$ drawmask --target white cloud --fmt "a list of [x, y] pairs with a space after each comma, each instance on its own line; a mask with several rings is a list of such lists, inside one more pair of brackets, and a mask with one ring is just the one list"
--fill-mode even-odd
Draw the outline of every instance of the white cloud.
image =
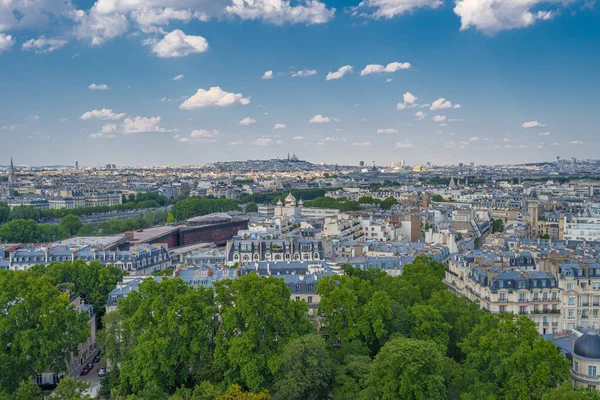
[[330, 71], [327, 75], [326, 78], [327, 81], [340, 79], [344, 77], [347, 73], [352, 73], [353, 71], [353, 67], [349, 65], [346, 65], [341, 67], [335, 72]]
[[94, 83], [90, 85], [87, 87], [91, 90], [107, 90], [111, 88], [108, 85], [104, 84], [98, 84]]
[[293, 139], [296, 140], [304, 140], [304, 136], [294, 136]]
[[261, 146], [259, 147], [271, 145], [273, 144], [280, 145], [282, 142], [280, 138], [276, 136], [273, 136], [265, 135], [253, 141], [252, 144], [255, 146]]
[[388, 128], [384, 129], [380, 128], [378, 129], [377, 130], [377, 134], [393, 134], [398, 133], [398, 130], [396, 129]]
[[104, 138], [108, 139], [113, 138], [117, 135], [114, 134], [117, 132], [117, 126], [114, 124], [107, 124], [103, 125], [100, 132], [88, 135], [93, 139]]
[[[103, 2], [100, 0], [87, 12], [80, 10], [70, 10], [64, 14], [68, 16], [75, 21], [74, 34], [78, 39], [88, 41], [94, 46], [99, 46], [103, 44], [107, 41], [123, 34], [129, 29], [129, 24], [125, 15], [118, 13], [106, 13], [99, 11], [99, 6]], [[104, 3], [108, 2], [105, 0]]]
[[331, 121], [332, 120], [328, 117], [324, 117], [323, 115], [319, 114], [320, 115], [316, 115], [312, 118], [311, 118], [309, 122], [312, 123], [327, 123]]
[[8, 50], [14, 45], [15, 41], [15, 39], [10, 35], [2, 33], [0, 33], [0, 52]]
[[163, 39], [157, 42], [152, 44], [152, 50], [157, 56], [162, 58], [181, 57], [187, 56], [191, 54], [207, 52], [208, 46], [208, 42], [204, 37], [200, 36], [186, 35], [182, 30], [177, 29], [165, 35]]
[[455, 109], [458, 109], [462, 107], [460, 104], [456, 104], [452, 107]]
[[129, 134], [133, 134], [149, 132], [171, 132], [160, 126], [161, 117], [152, 117], [148, 118], [139, 116], [132, 118], [125, 118], [123, 126], [123, 134], [127, 135]]
[[28, 120], [31, 121], [37, 121], [41, 118], [40, 117], [39, 115], [32, 115], [28, 117]]
[[449, 101], [444, 98], [439, 98], [431, 104], [430, 110], [446, 109], [449, 108], [453, 107], [453, 103]]
[[353, 142], [352, 141], [351, 146], [357, 146], [364, 147], [371, 146], [371, 142], [366, 141], [364, 142]]
[[305, 70], [296, 71], [292, 71], [291, 74], [292, 77], [306, 77], [313, 76], [317, 74], [317, 70], [311, 69], [313, 70], [307, 69], [303, 69]]
[[397, 108], [398, 110], [402, 110], [407, 108], [411, 108], [416, 106], [416, 101], [418, 98], [410, 92], [406, 92], [403, 96], [403, 103], [399, 103], [397, 104]]
[[572, 144], [583, 144], [583, 142], [578, 140], [574, 140], [574, 141], [569, 142]]
[[223, 107], [238, 104], [246, 105], [250, 103], [250, 97], [245, 97], [241, 94], [236, 94], [223, 91], [220, 87], [212, 87], [208, 90], [200, 89], [195, 94], [184, 101], [179, 107], [181, 109], [187, 110], [206, 107], [215, 106]]
[[427, 114], [421, 111], [419, 111], [415, 113], [415, 116], [417, 120], [423, 120], [426, 116]]
[[155, 33], [160, 32], [160, 29], [155, 26], [158, 25], [167, 25], [172, 20], [186, 22], [188, 22], [193, 19], [197, 19], [205, 21], [209, 19], [207, 15], [201, 12], [184, 9], [175, 9], [168, 7], [163, 8], [155, 7], [139, 7], [132, 11], [131, 16], [134, 21], [139, 25], [143, 33]]
[[230, 5], [225, 8], [225, 12], [229, 14], [236, 15], [242, 19], [249, 20], [261, 20], [278, 25], [282, 25], [288, 23], [294, 24], [298, 23], [305, 24], [317, 24], [326, 23], [334, 17], [335, 12], [334, 8], [329, 9], [325, 4], [317, 0], [306, 0], [303, 5], [298, 5], [292, 6], [289, 0], [232, 0]]
[[470, 28], [474, 28], [483, 32], [488, 35], [492, 35], [500, 31], [527, 27], [534, 24], [537, 20], [547, 20], [553, 18], [556, 12], [544, 10], [533, 11], [541, 5], [545, 3], [558, 7], [563, 7], [572, 2], [571, 0], [564, 1], [554, 0], [515, 0], [511, 1], [497, 0], [456, 0], [454, 11], [456, 15], [460, 17], [462, 31]]
[[20, 126], [16, 124], [11, 124], [13, 125], [8, 125], [0, 126], [0, 130], [12, 132], [14, 132], [19, 129]]
[[180, 80], [184, 78], [184, 76], [185, 75], [181, 74], [176, 76], [172, 79], [175, 81], [176, 81]]
[[549, 132], [542, 132], [538, 133], [538, 136], [549, 136], [552, 134]]
[[404, 140], [406, 141], [396, 143], [395, 148], [402, 149], [411, 149], [416, 147], [415, 145], [407, 140]]
[[526, 121], [528, 122], [524, 122], [522, 125], [523, 128], [529, 128], [541, 127], [545, 126], [537, 121]]
[[249, 117], [247, 117], [238, 122], [241, 125], [245, 125], [243, 126], [251, 125], [256, 123], [256, 120]]
[[286, 125], [285, 124], [277, 123], [279, 124], [275, 124], [273, 128], [274, 129], [278, 130], [279, 129], [285, 129], [286, 127]]
[[552, 143], [549, 145], [554, 146], [558, 146], [559, 144], [555, 142], [556, 143]]
[[460, 118], [451, 118], [446, 121], [451, 122], [460, 122], [464, 121], [464, 119]]
[[245, 143], [241, 141], [233, 141], [235, 142], [230, 142], [229, 145], [231, 146], [235, 146], [242, 145]]
[[98, 109], [89, 111], [84, 113], [79, 119], [86, 120], [94, 118], [104, 120], [117, 120], [121, 119], [126, 116], [126, 113], [114, 113], [112, 109], [104, 108], [100, 110]]
[[22, 49], [26, 51], [34, 51], [37, 53], [49, 53], [61, 48], [69, 42], [61, 39], [51, 38], [47, 38], [44, 36], [42, 36], [37, 39], [31, 39], [27, 41], [22, 45]]
[[270, 71], [266, 71], [262, 76], [261, 79], [272, 79], [273, 77], [273, 72], [272, 70], [268, 70]]
[[387, 78], [385, 82], [388, 83], [392, 82], [394, 80], [391, 78]]
[[409, 69], [411, 66], [411, 64], [407, 62], [392, 62], [385, 66], [378, 64], [369, 64], [362, 70], [360, 75], [363, 76], [376, 73], [392, 73], [404, 69]]
[[434, 9], [439, 7], [444, 3], [440, 0], [362, 0], [357, 6], [351, 8], [352, 14], [355, 16], [363, 16], [377, 19], [382, 18], [389, 19], [399, 15], [412, 12], [419, 8], [432, 8]]
[[480, 138], [478, 137], [471, 137], [470, 139], [469, 137], [469, 142], [476, 142], [480, 140]]
[[446, 121], [447, 117], [442, 115], [437, 115], [433, 117], [433, 121], [437, 122], [441, 122]]
[[218, 130], [193, 130], [189, 136], [182, 136], [178, 134], [173, 137], [178, 141], [184, 143], [190, 143], [194, 144], [199, 143], [213, 143], [217, 142], [222, 135]]

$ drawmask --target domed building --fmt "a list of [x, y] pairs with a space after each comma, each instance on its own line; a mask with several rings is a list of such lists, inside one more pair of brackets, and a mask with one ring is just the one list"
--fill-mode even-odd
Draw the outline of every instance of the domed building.
[[285, 207], [280, 199], [277, 203], [275, 209], [275, 217], [281, 217], [285, 216], [287, 217], [301, 214], [301, 209], [304, 205], [303, 201], [297, 202], [296, 198], [292, 195], [291, 190], [287, 196], [286, 195], [285, 202]]
[[587, 332], [575, 341], [572, 355], [573, 359], [571, 370], [571, 380], [575, 388], [582, 387], [593, 389], [600, 390], [600, 334], [593, 332]]

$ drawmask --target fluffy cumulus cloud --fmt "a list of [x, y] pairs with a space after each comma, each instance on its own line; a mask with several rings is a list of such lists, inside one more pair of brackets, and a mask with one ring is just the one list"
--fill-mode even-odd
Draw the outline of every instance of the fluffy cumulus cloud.
[[92, 119], [109, 120], [119, 120], [125, 117], [126, 113], [116, 113], [111, 109], [102, 108], [104, 109], [98, 109], [89, 111], [84, 113], [79, 119], [86, 120]]
[[222, 135], [220, 131], [216, 130], [193, 130], [189, 136], [184, 136], [177, 134], [173, 137], [178, 141], [184, 143], [213, 143], [217, 142]]
[[427, 114], [421, 111], [419, 111], [415, 113], [415, 116], [417, 120], [423, 120], [426, 116]]
[[285, 129], [287, 125], [279, 123], [274, 125], [273, 129], [279, 130], [280, 129]]
[[194, 19], [205, 21], [209, 19], [208, 15], [203, 12], [186, 9], [176, 9], [169, 7], [162, 8], [158, 7], [142, 7], [132, 10], [131, 17], [139, 26], [142, 31], [146, 33], [153, 33], [162, 31], [156, 26], [168, 25], [170, 21], [175, 21], [188, 22]]
[[303, 69], [305, 70], [296, 71], [292, 71], [291, 74], [292, 77], [307, 77], [312, 76], [317, 74], [317, 70], [311, 69]]
[[396, 71], [410, 68], [411, 64], [407, 62], [392, 62], [385, 66], [378, 64], [369, 64], [362, 70], [360, 75], [363, 76], [371, 74], [390, 73], [396, 72]]
[[265, 135], [263, 136], [258, 138], [251, 143], [255, 146], [257, 146], [262, 147], [272, 145], [280, 145], [282, 142], [279, 136], [273, 136]]
[[317, 0], [306, 0], [303, 4], [291, 5], [290, 0], [231, 0], [231, 4], [224, 9], [226, 13], [248, 20], [261, 20], [278, 25], [282, 25], [288, 23], [294, 24], [298, 23], [303, 24], [319, 24], [326, 23], [334, 17], [335, 12], [335, 8], [328, 8], [325, 3]]
[[241, 94], [230, 93], [223, 90], [218, 86], [216, 87], [212, 87], [208, 90], [200, 89], [195, 94], [184, 101], [179, 107], [180, 109], [187, 110], [215, 106], [224, 107], [237, 104], [246, 105], [250, 103], [250, 97], [245, 97]]
[[310, 119], [309, 123], [329, 123], [331, 120], [331, 118], [323, 116], [324, 115], [318, 114], [320, 115], [316, 115]]
[[397, 129], [387, 128], [380, 128], [376, 130], [377, 134], [393, 134], [398, 133], [398, 131]]
[[133, 118], [125, 118], [123, 125], [123, 134], [127, 135], [132, 134], [152, 132], [170, 132], [164, 128], [160, 126], [161, 117], [151, 117], [147, 118], [145, 117], [137, 116]]
[[273, 77], [273, 72], [272, 70], [268, 70], [262, 75], [261, 79], [272, 79]]
[[524, 122], [522, 125], [523, 128], [529, 128], [544, 127], [544, 125], [537, 121], [526, 121], [528, 122]]
[[447, 117], [442, 115], [437, 115], [433, 117], [433, 121], [438, 122], [442, 122], [446, 121]]
[[246, 126], [251, 125], [256, 123], [256, 120], [252, 118], [248, 117], [247, 117], [238, 122], [241, 125]]
[[[438, 99], [434, 101], [431, 105], [430, 110], [435, 110], [451, 108], [453, 107], [453, 103], [448, 100], [444, 98], [438, 98]], [[460, 108], [460, 104], [459, 107], [457, 108]]]
[[406, 92], [403, 96], [403, 101], [402, 103], [398, 103], [397, 108], [398, 110], [402, 110], [407, 108], [411, 108], [417, 106], [416, 101], [418, 98], [410, 92]]
[[103, 138], [108, 139], [114, 138], [117, 131], [117, 126], [114, 124], [106, 124], [104, 125], [103, 125], [100, 132], [96, 133], [90, 134], [90, 138], [95, 139]]
[[183, 31], [176, 29], [166, 34], [163, 39], [154, 43], [151, 41], [146, 43], [152, 44], [152, 52], [156, 54], [159, 57], [164, 58], [183, 57], [191, 54], [202, 53], [208, 50], [208, 42], [204, 37], [200, 36], [186, 35]]
[[103, 44], [107, 41], [115, 38], [127, 32], [129, 27], [128, 19], [124, 14], [116, 13], [106, 13], [99, 11], [99, 7], [103, 2], [100, 0], [88, 11], [78, 10], [72, 10], [66, 13], [75, 23], [74, 32], [75, 36], [81, 40], [87, 41], [94, 46], [99, 46]]
[[481, 139], [478, 137], [470, 137], [469, 140], [469, 142], [477, 142]]
[[67, 40], [52, 38], [47, 38], [44, 36], [42, 36], [37, 39], [31, 39], [22, 44], [22, 49], [25, 51], [34, 51], [37, 53], [50, 53], [61, 48], [69, 42]]
[[347, 65], [340, 67], [337, 71], [333, 72], [331, 71], [327, 74], [326, 79], [327, 81], [340, 79], [344, 77], [347, 73], [352, 73], [353, 71], [353, 67], [349, 65]]
[[[456, 0], [456, 5], [454, 9], [455, 14], [460, 17], [462, 31], [470, 28], [474, 28], [487, 34], [492, 35], [500, 31], [527, 27], [533, 24], [537, 21], [551, 19], [556, 15], [560, 8], [573, 2], [573, 0], [514, 0], [510, 1], [502, 0]], [[544, 10], [539, 9], [544, 6], [548, 7]]]
[[13, 46], [15, 41], [13, 37], [10, 35], [2, 33], [0, 33], [0, 52], [8, 50]]
[[383, 18], [389, 19], [399, 15], [412, 12], [419, 8], [432, 8], [432, 9], [440, 7], [443, 3], [441, 0], [363, 0], [355, 7], [351, 7], [351, 13], [355, 16], [360, 16], [374, 18], [378, 19]]
[[400, 149], [412, 149], [416, 147], [414, 144], [407, 140], [404, 140], [406, 141], [396, 143], [395, 148]]
[[99, 84], [93, 83], [88, 86], [88, 88], [91, 90], [108, 90], [110, 87], [108, 85], [104, 84]]

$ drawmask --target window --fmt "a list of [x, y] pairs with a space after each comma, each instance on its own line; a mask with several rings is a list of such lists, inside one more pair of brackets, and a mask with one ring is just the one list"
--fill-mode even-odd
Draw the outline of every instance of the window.
[[520, 293], [519, 296], [519, 302], [524, 302], [526, 301], [525, 296], [525, 294], [524, 293]]
[[505, 305], [501, 305], [500, 307], [499, 305], [499, 310], [502, 314], [502, 312], [506, 312], [506, 307]]
[[527, 306], [520, 306], [520, 308], [519, 312], [522, 314], [526, 314], [527, 312]]
[[554, 292], [552, 294], [552, 300], [555, 301], [557, 300], [557, 294], [558, 293]]
[[593, 311], [593, 315], [594, 317], [598, 317], [599, 310], [598, 309], [594, 309]]
[[589, 365], [588, 368], [588, 376], [595, 377], [596, 377], [596, 366], [594, 365]]
[[573, 288], [573, 283], [567, 283], [567, 290], [572, 290]]
[[507, 300], [507, 294], [505, 293], [500, 293], [499, 296], [499, 301], [502, 301], [503, 302]]
[[574, 296], [569, 296], [568, 299], [568, 304], [571, 305], [575, 305], [576, 303], [576, 297]]
[[300, 292], [300, 288], [301, 288], [299, 284], [297, 284], [296, 287], [296, 293], [299, 293]]
[[312, 304], [312, 296], [308, 296], [308, 303], [311, 304]]
[[543, 292], [543, 301], [547, 301], [548, 299], [548, 292]]
[[534, 294], [534, 301], [538, 301], [539, 299], [539, 294], [540, 293], [536, 292]]
[[295, 300], [298, 301], [300, 301], [300, 296], [296, 296]]
[[569, 310], [568, 313], [568, 318], [574, 318], [574, 310]]
[[579, 365], [578, 361], [574, 361], [573, 369], [576, 373], [577, 371], [578, 373]]

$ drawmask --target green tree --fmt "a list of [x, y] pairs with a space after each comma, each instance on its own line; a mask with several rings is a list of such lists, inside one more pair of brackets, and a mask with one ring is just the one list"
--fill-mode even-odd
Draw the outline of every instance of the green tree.
[[568, 383], [563, 383], [560, 387], [548, 391], [542, 396], [542, 400], [600, 400], [600, 393], [596, 390], [591, 390], [586, 388], [582, 388], [574, 389], [572, 385]]
[[328, 353], [325, 341], [320, 334], [313, 333], [291, 340], [283, 349], [275, 377], [275, 398], [285, 400], [319, 400], [327, 398], [333, 373], [333, 364]]
[[352, 400], [356, 399], [358, 394], [368, 387], [367, 381], [370, 371], [372, 362], [370, 357], [366, 354], [349, 353], [345, 356], [340, 364], [336, 367], [333, 390], [333, 397], [337, 400]]
[[216, 400], [269, 400], [271, 397], [268, 392], [269, 391], [264, 390], [258, 393], [246, 392], [242, 391], [242, 389], [238, 384], [233, 384], [228, 388], [226, 392], [216, 397]]
[[70, 235], [75, 235], [83, 225], [83, 224], [79, 218], [80, 217], [74, 216], [76, 215], [69, 214], [61, 219], [60, 224], [60, 226], [64, 228]]
[[26, 380], [22, 380], [14, 394], [14, 400], [43, 400], [44, 398], [43, 394], [41, 390], [38, 385], [34, 384], [30, 378]]
[[167, 219], [166, 218], [166, 223], [169, 224], [177, 222], [176, 218], [174, 216], [172, 213], [169, 213]]
[[245, 210], [246, 213], [257, 213], [258, 211], [258, 206], [256, 203], [252, 202], [251, 202], [246, 205]]
[[254, 273], [232, 280], [226, 280], [215, 283], [217, 302], [220, 306], [221, 325], [218, 332], [216, 341], [215, 362], [223, 371], [227, 383], [240, 383], [254, 391], [270, 387], [273, 377], [271, 368], [279, 352], [290, 339], [312, 331], [312, 326], [307, 317], [307, 306], [305, 302], [298, 302], [290, 300], [290, 292], [283, 279], [272, 277], [260, 277]]
[[444, 357], [440, 348], [435, 343], [405, 338], [392, 339], [385, 344], [373, 362], [372, 368], [368, 380], [368, 394], [374, 398], [406, 400], [445, 399], [446, 395], [446, 390], [442, 373], [444, 361]]
[[[152, 279], [146, 279], [139, 286], [139, 290], [129, 294], [127, 298], [121, 300], [117, 311], [122, 321], [108, 320], [111, 326], [106, 326], [119, 336], [116, 346], [122, 345], [118, 352], [109, 349], [110, 357], [118, 360], [120, 367], [119, 385], [121, 394], [138, 393], [152, 385], [166, 392], [182, 385], [194, 376], [201, 376], [211, 365], [216, 324], [214, 317], [216, 310], [212, 291], [201, 286], [197, 289], [192, 288], [179, 279], [166, 279], [158, 283]], [[102, 342], [105, 349], [109, 344], [104, 337]]]
[[391, 209], [394, 205], [398, 204], [398, 201], [393, 197], [388, 197], [380, 203], [382, 209], [387, 210]]
[[412, 325], [410, 335], [413, 338], [421, 340], [430, 340], [438, 344], [442, 349], [447, 349], [449, 342], [449, 333], [452, 327], [451, 325], [445, 322], [443, 317], [440, 312], [430, 305], [416, 305], [410, 309], [412, 320]]
[[431, 197], [431, 200], [434, 202], [444, 202], [445, 200], [442, 195], [436, 194]]
[[6, 204], [2, 203], [0, 203], [0, 224], [2, 224], [8, 221], [10, 216], [10, 209]]
[[[498, 317], [484, 314], [481, 321], [465, 339], [461, 345], [462, 350], [466, 353], [465, 365], [470, 376], [489, 386], [490, 390], [505, 399], [541, 399], [544, 393], [556, 387], [567, 379], [569, 375], [569, 363], [557, 350], [555, 345], [538, 334], [534, 324], [527, 316], [517, 316], [510, 314], [502, 314]], [[477, 380], [472, 383], [477, 385]]]
[[58, 373], [68, 370], [66, 363], [72, 354], [77, 352], [78, 344], [86, 340], [89, 335], [89, 328], [87, 324], [87, 315], [78, 312], [70, 305], [68, 293], [61, 293], [46, 277], [37, 277], [26, 272], [0, 271], [0, 304], [3, 311], [0, 315], [0, 371], [11, 372], [0, 374], [0, 387], [10, 392], [16, 389], [15, 385], [21, 380], [25, 380], [46, 370], [56, 371]]
[[95, 227], [93, 223], [87, 223], [82, 225], [80, 229], [78, 230], [77, 235], [82, 236], [91, 236], [95, 234]]
[[85, 390], [89, 388], [90, 384], [86, 382], [77, 380], [70, 377], [66, 377], [61, 379], [57, 386], [52, 398], [58, 400], [88, 400], [92, 398], [84, 394]]

